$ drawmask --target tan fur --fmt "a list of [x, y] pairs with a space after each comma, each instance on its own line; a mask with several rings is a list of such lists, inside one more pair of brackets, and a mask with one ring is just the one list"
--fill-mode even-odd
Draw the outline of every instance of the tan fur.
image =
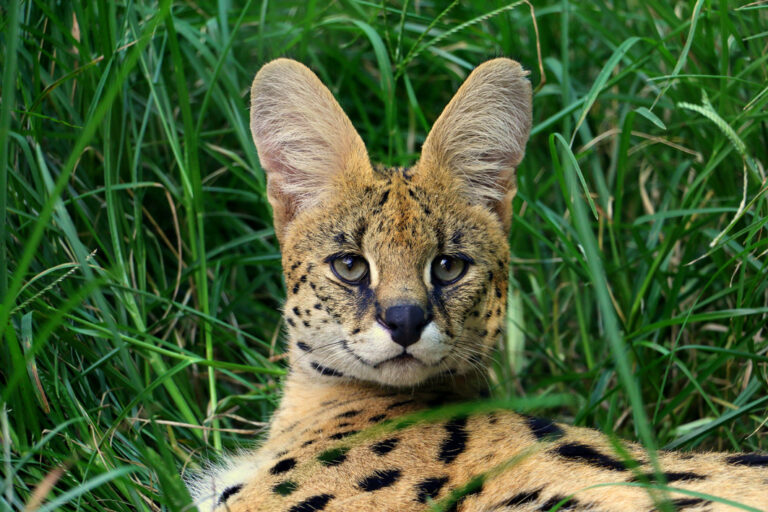
[[[426, 511], [434, 501], [458, 511], [545, 511], [568, 499], [560, 510], [630, 511], [651, 510], [665, 497], [686, 512], [738, 509], [691, 493], [711, 494], [764, 511], [768, 502], [768, 457], [758, 455], [661, 453], [658, 460], [671, 489], [667, 493], [641, 486], [656, 478], [648, 456], [639, 445], [619, 441], [621, 451], [602, 433], [503, 411], [465, 415], [455, 411], [448, 416], [417, 420], [408, 414], [474, 399], [484, 378], [485, 359], [502, 332], [507, 287], [509, 202], [514, 191], [514, 168], [521, 160], [530, 127], [531, 91], [520, 65], [508, 59], [495, 59], [476, 68], [448, 106], [425, 141], [421, 161], [408, 170], [371, 167], [360, 139], [330, 93], [305, 66], [282, 58], [263, 67], [254, 80], [251, 130], [267, 175], [288, 290], [285, 308], [291, 368], [281, 404], [273, 419], [268, 439], [260, 449], [229, 460], [222, 469], [205, 472], [195, 486], [201, 508], [240, 511]], [[405, 348], [395, 343], [381, 323], [382, 310], [404, 304], [416, 305], [433, 315], [416, 342]], [[454, 284], [441, 285], [430, 276], [430, 266], [439, 255], [460, 255], [471, 262], [465, 276]], [[359, 284], [343, 283], [331, 270], [331, 260], [341, 254], [355, 254], [369, 262], [369, 279]], [[407, 352], [411, 358], [392, 359]]]

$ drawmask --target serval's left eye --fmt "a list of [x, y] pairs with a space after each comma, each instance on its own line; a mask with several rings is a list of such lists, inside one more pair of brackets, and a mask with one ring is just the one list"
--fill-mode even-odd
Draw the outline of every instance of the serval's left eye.
[[452, 284], [458, 281], [466, 274], [469, 264], [466, 260], [454, 256], [444, 255], [439, 255], [432, 263], [431, 269], [432, 279], [435, 284], [443, 286]]

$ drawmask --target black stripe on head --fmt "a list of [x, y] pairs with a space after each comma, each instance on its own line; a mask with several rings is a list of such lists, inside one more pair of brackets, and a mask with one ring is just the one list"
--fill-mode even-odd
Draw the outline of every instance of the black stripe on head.
[[725, 459], [727, 463], [736, 465], [753, 466], [768, 466], [768, 455], [764, 455], [755, 453], [749, 453], [747, 454], [743, 454], [731, 456]]
[[244, 484], [236, 484], [238, 485], [231, 486], [225, 489], [220, 496], [217, 505], [223, 504], [231, 497], [242, 490]]
[[323, 510], [329, 501], [334, 498], [334, 495], [328, 494], [322, 494], [320, 495], [313, 496], [295, 505], [289, 509], [289, 512], [315, 512]]
[[444, 485], [448, 480], [448, 476], [442, 477], [434, 477], [425, 479], [416, 485], [417, 495], [416, 500], [420, 503], [426, 503], [428, 498], [435, 499]]
[[538, 440], [554, 440], [562, 438], [564, 434], [563, 430], [553, 422], [547, 419], [537, 418], [538, 417], [525, 416], [525, 422], [531, 431]]
[[605, 455], [586, 445], [579, 443], [567, 443], [557, 447], [554, 452], [564, 458], [574, 461], [584, 462], [593, 466], [614, 471], [626, 471], [627, 469], [624, 463], [609, 456]]
[[401, 476], [401, 471], [398, 469], [391, 469], [389, 470], [376, 470], [374, 473], [358, 482], [358, 487], [364, 491], [371, 492], [393, 485]]
[[358, 247], [362, 247], [362, 241], [365, 234], [368, 228], [368, 225], [365, 217], [362, 217], [358, 220], [358, 224], [353, 234], [353, 238], [355, 243]]
[[301, 350], [305, 352], [311, 352], [312, 350], [312, 348], [307, 344], [301, 341], [300, 340], [297, 344], [297, 347]]
[[467, 421], [467, 417], [457, 417], [446, 423], [444, 427], [448, 434], [441, 444], [438, 459], [445, 463], [452, 463], [461, 453], [465, 451], [468, 438], [468, 432], [466, 428]]
[[325, 367], [316, 362], [312, 361], [310, 364], [312, 368], [322, 375], [327, 376], [339, 377], [343, 377], [343, 373], [333, 369]]

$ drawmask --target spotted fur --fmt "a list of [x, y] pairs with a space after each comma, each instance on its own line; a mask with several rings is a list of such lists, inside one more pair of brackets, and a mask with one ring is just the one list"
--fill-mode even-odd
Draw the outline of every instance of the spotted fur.
[[[484, 63], [471, 74], [435, 124], [424, 144], [421, 159], [413, 167], [390, 169], [370, 165], [362, 141], [330, 93], [307, 67], [284, 58], [265, 65], [253, 80], [251, 131], [268, 178], [268, 195], [274, 211], [276, 232], [281, 244], [288, 296], [285, 307], [291, 370], [267, 439], [260, 449], [229, 459], [222, 470], [205, 470], [194, 487], [201, 510], [316, 512], [321, 511], [425, 511], [438, 502], [444, 511], [652, 511], [663, 505], [688, 512], [735, 510], [727, 500], [765, 511], [768, 506], [768, 455], [658, 453], [660, 471], [654, 467], [641, 445], [611, 440], [601, 433], [506, 411], [418, 420], [418, 411], [477, 397], [487, 355], [501, 335], [507, 290], [510, 201], [515, 190], [514, 167], [521, 161], [530, 126], [531, 89], [520, 65], [505, 58]], [[340, 261], [350, 270], [365, 261], [366, 278], [349, 281], [333, 266]], [[463, 272], [455, 281], [441, 280], [435, 272], [440, 261]], [[394, 335], [400, 327], [410, 329], [408, 337]], [[401, 315], [396, 326], [393, 311]]]

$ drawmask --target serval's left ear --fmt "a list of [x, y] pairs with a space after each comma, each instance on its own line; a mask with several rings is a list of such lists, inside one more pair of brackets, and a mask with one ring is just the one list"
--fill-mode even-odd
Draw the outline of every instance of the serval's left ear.
[[515, 169], [522, 159], [530, 130], [532, 93], [527, 74], [517, 62], [503, 57], [483, 63], [477, 67], [464, 82], [433, 126], [423, 146], [420, 167], [424, 172], [447, 172], [459, 178], [465, 196], [473, 203], [485, 205], [497, 213], [506, 229], [509, 225], [511, 202], [516, 190]]

